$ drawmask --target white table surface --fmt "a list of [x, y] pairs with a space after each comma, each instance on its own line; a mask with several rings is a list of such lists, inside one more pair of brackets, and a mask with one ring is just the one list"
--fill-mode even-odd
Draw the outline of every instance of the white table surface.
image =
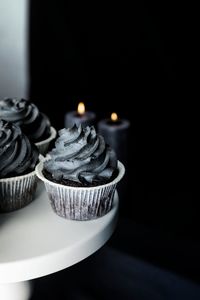
[[26, 207], [17, 211], [0, 215], [0, 284], [22, 281], [28, 280], [47, 275], [63, 269], [72, 265], [82, 260], [90, 255], [100, 248], [109, 238], [114, 231], [117, 219], [118, 203], [118, 196], [115, 192], [113, 207], [107, 215], [92, 221], [76, 221], [63, 219], [55, 214], [52, 209], [45, 190], [43, 184], [40, 182], [37, 192], [35, 200]]

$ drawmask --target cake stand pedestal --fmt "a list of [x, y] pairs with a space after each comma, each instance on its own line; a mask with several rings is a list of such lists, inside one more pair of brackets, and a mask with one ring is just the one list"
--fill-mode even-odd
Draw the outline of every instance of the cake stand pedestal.
[[56, 272], [66, 268], [86, 258], [103, 246], [112, 234], [115, 228], [117, 220], [118, 204], [118, 195], [115, 193], [113, 206], [110, 212], [104, 216], [95, 220], [87, 221], [75, 221], [63, 219], [55, 214], [51, 207], [45, 190], [41, 182], [37, 188], [36, 199], [26, 207], [17, 211], [0, 215], [0, 299], [5, 300], [26, 300], [30, 298], [31, 290], [30, 280]]

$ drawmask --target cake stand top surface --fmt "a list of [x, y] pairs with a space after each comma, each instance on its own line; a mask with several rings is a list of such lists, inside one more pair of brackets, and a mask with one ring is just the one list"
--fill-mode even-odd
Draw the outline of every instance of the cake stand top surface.
[[42, 183], [39, 183], [36, 195], [34, 201], [24, 208], [10, 213], [0, 214], [0, 283], [7, 283], [28, 280], [47, 275], [58, 271], [77, 263], [90, 255], [100, 248], [109, 238], [113, 232], [117, 221], [118, 201], [117, 193], [115, 193], [113, 206], [110, 212], [104, 216], [95, 220], [87, 221], [79, 221], [67, 220], [56, 215], [51, 208], [46, 192]]

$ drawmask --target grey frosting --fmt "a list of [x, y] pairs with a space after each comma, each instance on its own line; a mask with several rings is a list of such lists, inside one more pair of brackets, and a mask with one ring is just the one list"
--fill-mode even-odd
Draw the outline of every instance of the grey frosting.
[[65, 129], [65, 128], [59, 131], [59, 136], [55, 144], [55, 148], [49, 153], [50, 159], [44, 163], [44, 167], [52, 176], [55, 180], [66, 179], [80, 183], [96, 183], [109, 182], [117, 168], [117, 160], [115, 152], [106, 144], [103, 137], [97, 134], [93, 126], [84, 128], [80, 125], [78, 128], [75, 124], [72, 128]]
[[12, 123], [4, 121], [5, 120], [0, 120], [0, 178], [4, 178], [17, 176], [25, 174], [34, 170], [36, 164], [38, 160], [39, 155], [38, 150], [35, 145], [31, 143], [27, 137], [22, 132], [20, 128]]
[[7, 121], [12, 122], [21, 127], [22, 131], [26, 134], [31, 141], [35, 143], [44, 140], [50, 136], [50, 122], [46, 115], [45, 115], [39, 111], [36, 105], [29, 101], [24, 99], [17, 99], [7, 98], [0, 101], [0, 119], [3, 119]]

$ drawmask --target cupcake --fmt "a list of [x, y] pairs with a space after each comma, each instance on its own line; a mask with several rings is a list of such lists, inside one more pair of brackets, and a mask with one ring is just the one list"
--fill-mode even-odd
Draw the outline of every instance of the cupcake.
[[68, 219], [81, 220], [88, 220], [97, 218], [103, 216], [111, 209], [116, 186], [123, 176], [125, 171], [124, 166], [117, 160], [115, 152], [106, 144], [103, 137], [97, 134], [93, 126], [84, 128], [75, 125], [71, 128], [59, 130], [59, 136], [55, 144], [55, 148], [47, 155], [47, 159], [43, 162], [39, 163], [36, 169], [37, 176], [44, 182], [53, 210], [60, 216]]
[[27, 100], [21, 99], [15, 99], [7, 98], [0, 101], [0, 119], [3, 119], [9, 122], [12, 122], [19, 126], [24, 134], [29, 138], [31, 142], [35, 143], [38, 148], [40, 153], [44, 155], [48, 150], [49, 145], [52, 140], [56, 137], [56, 130], [52, 127], [48, 118], [46, 115], [40, 112], [36, 105]]
[[36, 188], [37, 177], [34, 170], [35, 166], [38, 161], [39, 152], [36, 146], [30, 142], [26, 135], [24, 135], [19, 127], [12, 123], [0, 120], [0, 212], [7, 212], [15, 210], [21, 208], [25, 206], [33, 200], [33, 196]]

